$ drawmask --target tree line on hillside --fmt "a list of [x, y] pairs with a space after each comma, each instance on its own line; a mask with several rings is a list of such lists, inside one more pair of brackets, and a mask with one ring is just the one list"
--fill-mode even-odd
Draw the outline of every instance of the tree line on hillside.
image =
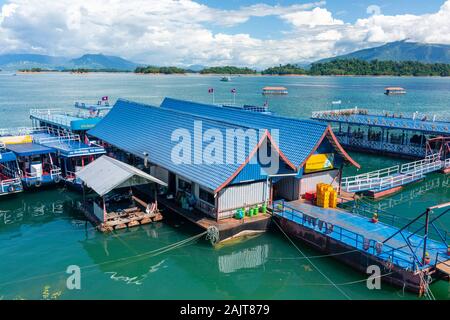
[[293, 74], [304, 75], [308, 73], [305, 69], [302, 68], [292, 64], [288, 64], [284, 65], [281, 65], [273, 67], [268, 68], [262, 71], [261, 74], [270, 75], [288, 75]]
[[146, 67], [137, 67], [134, 72], [136, 73], [151, 74], [183, 74], [188, 72], [190, 71], [182, 68], [172, 66], [164, 67], [152, 66], [148, 66]]
[[333, 60], [328, 62], [312, 64], [308, 74], [313, 75], [372, 75], [376, 76], [380, 75], [399, 76], [450, 76], [450, 64], [435, 63], [431, 64], [412, 61], [386, 61], [372, 60], [371, 62], [355, 59], [349, 59], [347, 60]]
[[[265, 75], [366, 75], [380, 76], [382, 75], [395, 76], [450, 76], [450, 64], [436, 63], [429, 64], [412, 61], [381, 61], [377, 60], [367, 61], [355, 59], [347, 59], [337, 60], [339, 59], [321, 63], [313, 63], [308, 71], [294, 64], [281, 65], [268, 68], [259, 73]], [[198, 72], [201, 74], [257, 74], [257, 71], [246, 67], [224, 66], [222, 67], [208, 67]], [[176, 67], [166, 67], [149, 66], [145, 67], [140, 67], [136, 68], [135, 73], [150, 73], [175, 74], [192, 73], [195, 71]]]

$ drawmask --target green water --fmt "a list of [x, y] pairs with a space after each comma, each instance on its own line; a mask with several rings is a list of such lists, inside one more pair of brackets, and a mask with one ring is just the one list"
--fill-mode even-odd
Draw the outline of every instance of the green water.
[[[276, 230], [228, 246], [214, 248], [202, 238], [174, 250], [154, 254], [155, 250], [199, 234], [201, 230], [180, 218], [168, 218], [163, 222], [105, 235], [94, 231], [75, 208], [79, 195], [64, 189], [53, 189], [0, 199], [0, 299], [94, 299], [183, 299], [345, 299], [345, 297], [305, 260], [300, 258], [298, 251]], [[138, 76], [130, 74], [90, 75], [47, 74], [37, 75], [0, 76], [0, 127], [29, 125], [28, 109], [48, 107], [69, 108], [75, 100], [96, 101], [100, 96], [109, 95], [112, 100], [121, 97], [158, 105], [164, 96], [210, 102], [211, 97], [207, 93], [208, 86], [216, 88], [216, 102], [232, 98], [229, 89], [237, 88], [237, 103], [264, 103], [260, 91], [265, 85], [284, 85], [290, 90], [288, 97], [276, 97], [269, 100], [271, 109], [280, 114], [305, 117], [313, 110], [329, 108], [331, 100], [342, 100], [346, 107], [356, 106], [399, 111], [428, 111], [448, 113], [450, 97], [450, 79], [432, 78], [379, 78], [245, 77], [235, 78], [229, 83], [221, 83], [218, 77], [182, 76]], [[430, 205], [450, 201], [449, 175], [432, 174], [422, 183], [408, 186], [400, 193], [374, 203], [395, 214], [407, 217], [414, 217]], [[340, 287], [351, 299], [417, 299], [415, 294], [404, 293], [401, 289], [383, 284], [381, 290], [367, 290], [365, 283], [350, 283], [364, 279], [364, 275], [329, 258], [313, 259], [314, 264]], [[362, 164], [364, 171], [390, 166], [403, 160], [352, 153], [353, 157]], [[81, 266], [81, 290], [67, 290], [65, 269], [70, 265]], [[441, 281], [430, 286], [437, 299], [450, 299], [449, 283]], [[383, 86], [398, 85], [408, 88], [408, 94], [402, 97], [387, 97], [383, 95]], [[298, 243], [300, 249], [310, 256], [320, 254]], [[440, 222], [442, 226], [449, 230], [450, 216]], [[355, 169], [348, 168], [346, 173], [351, 174]]]

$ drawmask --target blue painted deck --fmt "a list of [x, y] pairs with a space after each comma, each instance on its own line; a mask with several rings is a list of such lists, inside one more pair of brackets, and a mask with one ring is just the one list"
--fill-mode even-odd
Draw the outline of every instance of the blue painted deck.
[[107, 153], [103, 147], [95, 145], [88, 145], [77, 140], [72, 140], [61, 138], [59, 141], [57, 136], [46, 133], [37, 133], [33, 135], [33, 140], [37, 141], [40, 144], [53, 149], [57, 150], [62, 157], [68, 157], [66, 158], [75, 157], [86, 156], [103, 154]]
[[[407, 246], [403, 237], [399, 234], [383, 245], [380, 254], [376, 250], [376, 243], [381, 242], [399, 230], [399, 228], [380, 222], [376, 223], [372, 223], [368, 217], [361, 216], [339, 209], [328, 209], [296, 201], [284, 203], [284, 210], [277, 210], [278, 203], [274, 204], [275, 210], [275, 214], [314, 230], [319, 233], [325, 234], [325, 226], [320, 231], [318, 222], [314, 224], [306, 219], [308, 216], [319, 219], [327, 224], [333, 224], [333, 231], [327, 235], [334, 239], [342, 242], [356, 249], [367, 252], [387, 261], [391, 261], [393, 264], [406, 269], [414, 270], [415, 266], [413, 254]], [[436, 259], [438, 252], [440, 257], [446, 256], [447, 250], [447, 245], [442, 242], [436, 241], [428, 238], [427, 249], [431, 259], [430, 265], [436, 264]], [[410, 239], [416, 255], [421, 259], [423, 247], [422, 242], [422, 237], [413, 234]], [[367, 251], [363, 249], [364, 239], [369, 239], [370, 247]], [[409, 236], [411, 232], [403, 231], [405, 237]]]
[[46, 124], [52, 125], [57, 127], [69, 130], [83, 130], [81, 131], [92, 129], [103, 117], [94, 117], [88, 118], [78, 117], [74, 115], [67, 114], [61, 113], [52, 113], [50, 114], [37, 114], [31, 115], [31, 119], [35, 119], [35, 120], [43, 122]]

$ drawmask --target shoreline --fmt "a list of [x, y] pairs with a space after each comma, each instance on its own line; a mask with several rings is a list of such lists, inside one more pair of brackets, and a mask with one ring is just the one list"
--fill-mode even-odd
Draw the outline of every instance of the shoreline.
[[[422, 76], [404, 75], [400, 76], [394, 75], [320, 75], [298, 74], [263, 74], [259, 73], [255, 74], [220, 74], [210, 73], [206, 74], [196, 73], [174, 73], [170, 74], [160, 73], [135, 73], [131, 71], [126, 71], [108, 72], [104, 71], [92, 72], [87, 72], [55, 71], [8, 71], [19, 75], [58, 74], [84, 75], [91, 74], [129, 74], [141, 76], [214, 76], [221, 77], [219, 76], [242, 77], [261, 77], [265, 76], [270, 77], [357, 77], [396, 78], [450, 78], [450, 76]], [[5, 70], [0, 73], [6, 73], [8, 70]]]

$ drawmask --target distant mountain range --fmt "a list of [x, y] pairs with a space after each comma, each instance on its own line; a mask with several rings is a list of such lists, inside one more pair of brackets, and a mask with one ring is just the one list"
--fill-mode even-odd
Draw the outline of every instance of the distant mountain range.
[[438, 44], [426, 44], [413, 42], [409, 42], [406, 40], [393, 42], [380, 46], [356, 51], [348, 54], [320, 60], [316, 62], [326, 62], [338, 59], [356, 59], [368, 61], [375, 60], [411, 61], [415, 61], [425, 63], [445, 63], [450, 64], [450, 45]]
[[73, 69], [111, 69], [125, 71], [131, 71], [141, 64], [138, 64], [116, 56], [111, 56], [100, 54], [86, 54], [78, 58], [72, 59], [71, 58], [34, 54], [7, 54], [3, 55], [0, 55], [0, 69], [5, 70], [15, 70], [36, 68], [56, 70]]

